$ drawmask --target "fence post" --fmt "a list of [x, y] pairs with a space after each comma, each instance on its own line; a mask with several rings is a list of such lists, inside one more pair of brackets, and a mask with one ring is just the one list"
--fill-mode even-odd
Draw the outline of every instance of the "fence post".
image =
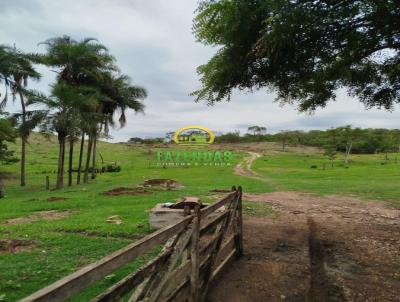
[[49, 190], [50, 188], [50, 183], [49, 176], [46, 176], [46, 190]]
[[189, 302], [197, 302], [199, 295], [199, 246], [200, 224], [200, 205], [195, 205], [194, 210], [194, 214], [193, 212], [194, 217], [192, 221], [192, 226], [193, 230], [191, 239], [190, 252], [191, 267], [190, 284], [190, 297]]
[[235, 241], [236, 249], [237, 253], [236, 254], [237, 258], [240, 258], [243, 254], [243, 228], [242, 207], [242, 188], [243, 187], [239, 186], [237, 191], [238, 193], [238, 201], [236, 217], [237, 221], [236, 220], [237, 226], [237, 232], [235, 235]]

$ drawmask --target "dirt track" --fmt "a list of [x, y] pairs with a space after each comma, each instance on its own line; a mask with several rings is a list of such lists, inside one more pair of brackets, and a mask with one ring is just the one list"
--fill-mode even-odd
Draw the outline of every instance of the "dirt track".
[[233, 264], [213, 287], [210, 294], [210, 301], [242, 302], [273, 301], [316, 301], [320, 302], [341, 301], [380, 302], [389, 301], [400, 302], [400, 211], [390, 208], [381, 201], [367, 202], [350, 197], [332, 196], [319, 197], [309, 194], [290, 192], [277, 192], [260, 194], [244, 194], [244, 200], [270, 203], [274, 211], [273, 215], [262, 217], [244, 216], [244, 238], [245, 254], [243, 258]]
[[260, 178], [261, 176], [259, 175], [251, 169], [251, 166], [254, 161], [261, 156], [259, 153], [253, 152], [248, 152], [249, 156], [245, 157], [243, 161], [236, 166], [234, 171], [237, 175], [250, 177], [255, 178]]

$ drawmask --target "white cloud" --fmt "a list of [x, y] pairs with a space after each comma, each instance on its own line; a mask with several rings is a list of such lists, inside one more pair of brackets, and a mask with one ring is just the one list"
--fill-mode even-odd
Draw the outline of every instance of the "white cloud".
[[[264, 125], [271, 131], [275, 132], [284, 129], [319, 129], [348, 124], [365, 127], [396, 127], [400, 116], [398, 110], [394, 113], [377, 110], [364, 111], [363, 105], [347, 96], [343, 91], [339, 93], [337, 102], [330, 103], [327, 108], [318, 110], [314, 115], [299, 114], [294, 106], [287, 105], [283, 107], [273, 102], [274, 96], [262, 90], [253, 94], [236, 93], [230, 103], [220, 103], [212, 107], [195, 103], [189, 93], [200, 86], [196, 72], [197, 66], [206, 62], [212, 55], [215, 50], [195, 42], [191, 27], [197, 0], [77, 0], [65, 1], [43, 0], [3, 0], [0, 16], [0, 44], [15, 44], [22, 50], [35, 52], [44, 51], [44, 47], [36, 44], [51, 37], [67, 34], [77, 39], [85, 37], [94, 37], [106, 45], [115, 56], [123, 72], [131, 76], [135, 83], [148, 88], [149, 96], [146, 100], [146, 115], [128, 113], [128, 126], [119, 130], [113, 130], [112, 134], [117, 141], [136, 136], [151, 136], [160, 135], [185, 125], [200, 124], [218, 131], [246, 130], [247, 126], [255, 124]], [[44, 76], [42, 81], [31, 86], [46, 91], [54, 78], [54, 74], [43, 67], [39, 67]]]

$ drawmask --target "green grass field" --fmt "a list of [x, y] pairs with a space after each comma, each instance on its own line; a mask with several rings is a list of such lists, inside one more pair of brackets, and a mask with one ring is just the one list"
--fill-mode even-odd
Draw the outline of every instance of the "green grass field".
[[[183, 196], [196, 195], [209, 202], [213, 194], [210, 189], [227, 189], [234, 185], [242, 185], [246, 192], [271, 192], [277, 190], [294, 190], [324, 194], [352, 194], [363, 198], [389, 200], [396, 206], [400, 207], [400, 164], [392, 160], [382, 166], [382, 155], [366, 156], [352, 156], [353, 160], [349, 168], [344, 168], [339, 159], [335, 161], [333, 169], [323, 156], [319, 154], [286, 153], [274, 152], [258, 159], [254, 164], [255, 170], [266, 177], [265, 181], [234, 175], [233, 166], [241, 161], [244, 154], [236, 150], [232, 166], [222, 167], [164, 168], [149, 168], [149, 161], [155, 158], [155, 150], [144, 146], [131, 146], [123, 144], [99, 143], [98, 150], [106, 163], [117, 162], [123, 169], [118, 173], [105, 173], [100, 175], [88, 185], [74, 185], [58, 191], [45, 191], [45, 176], [49, 175], [54, 187], [57, 156], [57, 146], [55, 138], [50, 141], [35, 134], [28, 147], [27, 160], [27, 186], [23, 188], [19, 187], [17, 178], [11, 178], [6, 184], [6, 198], [0, 200], [0, 238], [32, 240], [33, 244], [30, 248], [14, 253], [0, 251], [0, 301], [15, 301], [100, 258], [105, 255], [130, 243], [151, 231], [148, 222], [148, 210], [157, 203], [171, 201]], [[107, 196], [101, 193], [107, 190], [118, 187], [127, 187], [139, 184], [149, 178], [173, 178], [185, 186], [181, 190], [157, 191], [150, 195], [128, 196]], [[146, 259], [140, 259], [106, 278], [76, 297], [71, 301], [86, 301], [142, 263]], [[9, 219], [27, 216], [36, 211], [56, 210], [69, 215], [59, 220], [40, 220], [29, 223], [10, 225], [4, 222]], [[245, 203], [244, 211], [250, 215], [263, 215], [271, 213], [271, 209], [252, 203]], [[2, 172], [18, 173], [19, 163], [0, 167]], [[119, 225], [107, 223], [107, 218], [113, 215], [119, 215], [123, 222]], [[52, 202], [46, 201], [50, 197], [65, 197], [63, 201]], [[322, 169], [322, 164], [326, 162], [326, 170]], [[18, 149], [18, 144], [11, 148]], [[316, 164], [316, 169], [309, 168]]]
[[400, 207], [400, 156], [399, 163], [396, 159], [397, 154], [390, 155], [388, 161], [384, 160], [384, 155], [352, 155], [350, 164], [345, 166], [340, 156], [332, 162], [328, 160], [324, 155], [317, 154], [291, 153], [273, 153], [270, 155], [259, 158], [253, 165], [254, 170], [270, 179], [281, 188], [288, 190], [310, 192], [318, 194], [341, 194], [354, 195], [364, 199], [383, 200], [391, 201], [395, 207]]

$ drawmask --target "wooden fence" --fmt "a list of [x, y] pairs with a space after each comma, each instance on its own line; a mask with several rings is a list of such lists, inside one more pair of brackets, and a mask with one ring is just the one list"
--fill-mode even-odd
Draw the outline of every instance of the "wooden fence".
[[243, 252], [242, 233], [242, 189], [233, 187], [231, 192], [222, 199], [208, 206], [201, 209], [197, 205], [192, 210], [185, 208], [186, 215], [181, 221], [157, 231], [130, 245], [115, 252], [36, 292], [28, 297], [24, 298], [21, 302], [36, 301], [49, 301], [53, 302], [64, 301], [130, 262], [156, 248], [162, 246], [160, 253], [138, 270], [128, 275], [94, 298], [91, 302], [128, 301], [189, 301], [193, 302], [205, 301], [210, 284], [230, 261], [241, 256]]

